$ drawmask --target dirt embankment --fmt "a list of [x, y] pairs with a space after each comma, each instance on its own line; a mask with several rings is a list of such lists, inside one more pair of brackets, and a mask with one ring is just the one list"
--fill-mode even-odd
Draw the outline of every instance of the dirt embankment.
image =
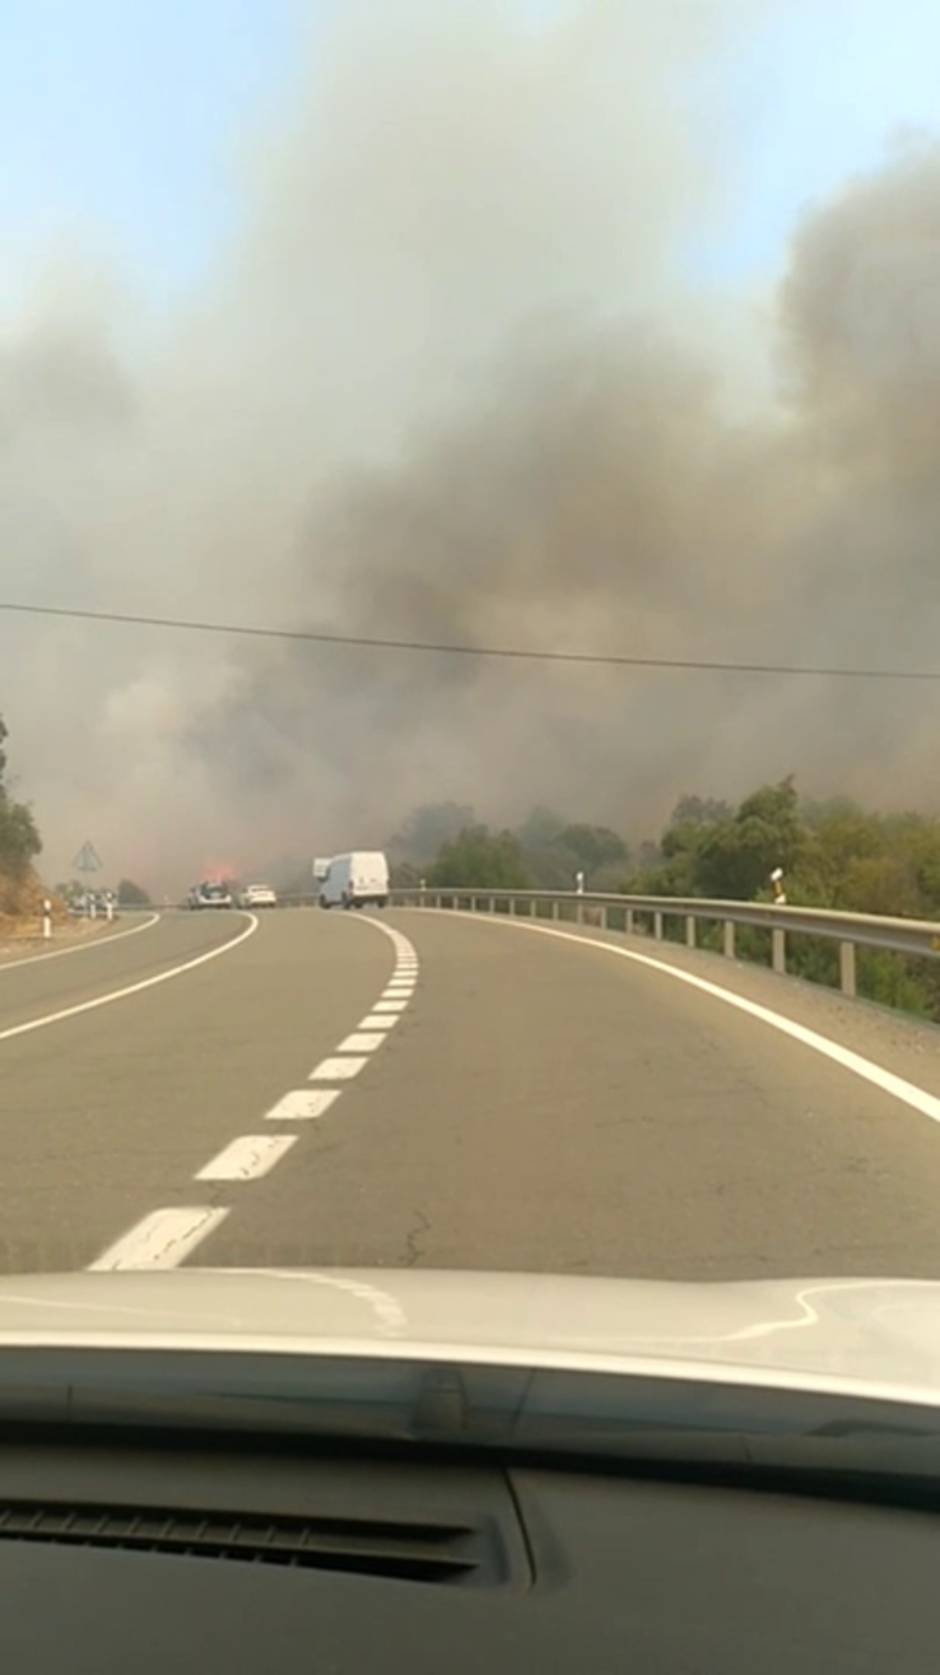
[[63, 900], [51, 894], [32, 871], [27, 871], [22, 877], [14, 878], [0, 872], [0, 944], [39, 939], [42, 934], [43, 905], [45, 900], [51, 900], [54, 928], [65, 927], [71, 922]]

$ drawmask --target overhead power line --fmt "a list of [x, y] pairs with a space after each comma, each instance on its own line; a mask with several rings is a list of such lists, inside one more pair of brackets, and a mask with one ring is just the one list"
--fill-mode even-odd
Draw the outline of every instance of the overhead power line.
[[346, 647], [465, 657], [658, 670], [860, 680], [939, 682], [940, 670], [832, 666], [644, 656], [629, 654], [565, 651], [542, 648], [486, 646], [253, 625], [0, 601], [1, 612], [194, 632]]

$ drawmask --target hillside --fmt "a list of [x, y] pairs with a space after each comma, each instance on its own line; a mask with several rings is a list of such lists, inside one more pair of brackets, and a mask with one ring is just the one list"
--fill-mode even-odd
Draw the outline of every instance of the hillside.
[[[0, 939], [38, 934], [45, 891], [32, 865], [41, 848], [41, 841], [30, 807], [12, 798], [5, 782], [7, 728], [0, 716]], [[66, 918], [64, 905], [57, 901], [54, 905], [55, 917]]]
[[68, 923], [68, 915], [65, 905], [60, 898], [51, 895], [31, 868], [17, 879], [0, 870], [0, 943], [40, 936], [44, 898], [52, 900], [54, 925]]

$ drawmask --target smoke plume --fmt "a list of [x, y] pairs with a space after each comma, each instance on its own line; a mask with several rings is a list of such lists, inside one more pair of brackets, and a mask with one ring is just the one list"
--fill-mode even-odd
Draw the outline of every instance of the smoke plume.
[[[934, 460], [940, 410], [940, 152], [917, 146], [813, 212], [798, 230], [773, 309], [704, 294], [689, 251], [730, 213], [733, 192], [714, 70], [767, 9], [755, 0], [685, 0], [658, 23], [642, 0], [587, 0], [536, 27], [508, 0], [457, 8], [416, 0], [350, 6], [312, 59], [302, 95], [242, 166], [242, 232], [199, 296], [161, 332], [144, 330], [131, 298], [84, 253], [54, 262], [0, 340], [0, 525], [4, 595], [42, 602], [449, 642], [759, 661], [936, 666], [938, 481]], [[686, 789], [731, 796], [793, 769], [805, 789], [932, 807], [933, 688], [553, 666], [207, 637], [0, 616], [0, 696], [23, 794], [33, 798], [55, 871], [90, 835], [112, 871], [175, 890], [213, 867], [264, 870], [278, 857], [380, 843], [414, 803], [456, 797], [503, 821], [539, 801], [643, 835]], [[748, 399], [772, 362], [778, 393]]]

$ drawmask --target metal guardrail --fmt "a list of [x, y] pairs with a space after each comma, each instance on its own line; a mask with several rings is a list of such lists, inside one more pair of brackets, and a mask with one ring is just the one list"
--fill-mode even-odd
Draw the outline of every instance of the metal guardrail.
[[[685, 945], [696, 947], [698, 923], [722, 924], [722, 954], [734, 958], [736, 927], [747, 926], [767, 930], [771, 937], [771, 965], [776, 972], [787, 972], [787, 938], [791, 935], [810, 935], [838, 943], [840, 988], [848, 997], [856, 995], [856, 950], [860, 947], [931, 958], [940, 957], [940, 923], [801, 907], [696, 898], [681, 898], [535, 890], [416, 890], [392, 890], [391, 905], [460, 909], [475, 912], [505, 912], [511, 915], [559, 920], [563, 917], [604, 929], [623, 929], [628, 935], [648, 924], [655, 940], [662, 940], [667, 920], [684, 920]], [[622, 925], [610, 921], [623, 915]]]

